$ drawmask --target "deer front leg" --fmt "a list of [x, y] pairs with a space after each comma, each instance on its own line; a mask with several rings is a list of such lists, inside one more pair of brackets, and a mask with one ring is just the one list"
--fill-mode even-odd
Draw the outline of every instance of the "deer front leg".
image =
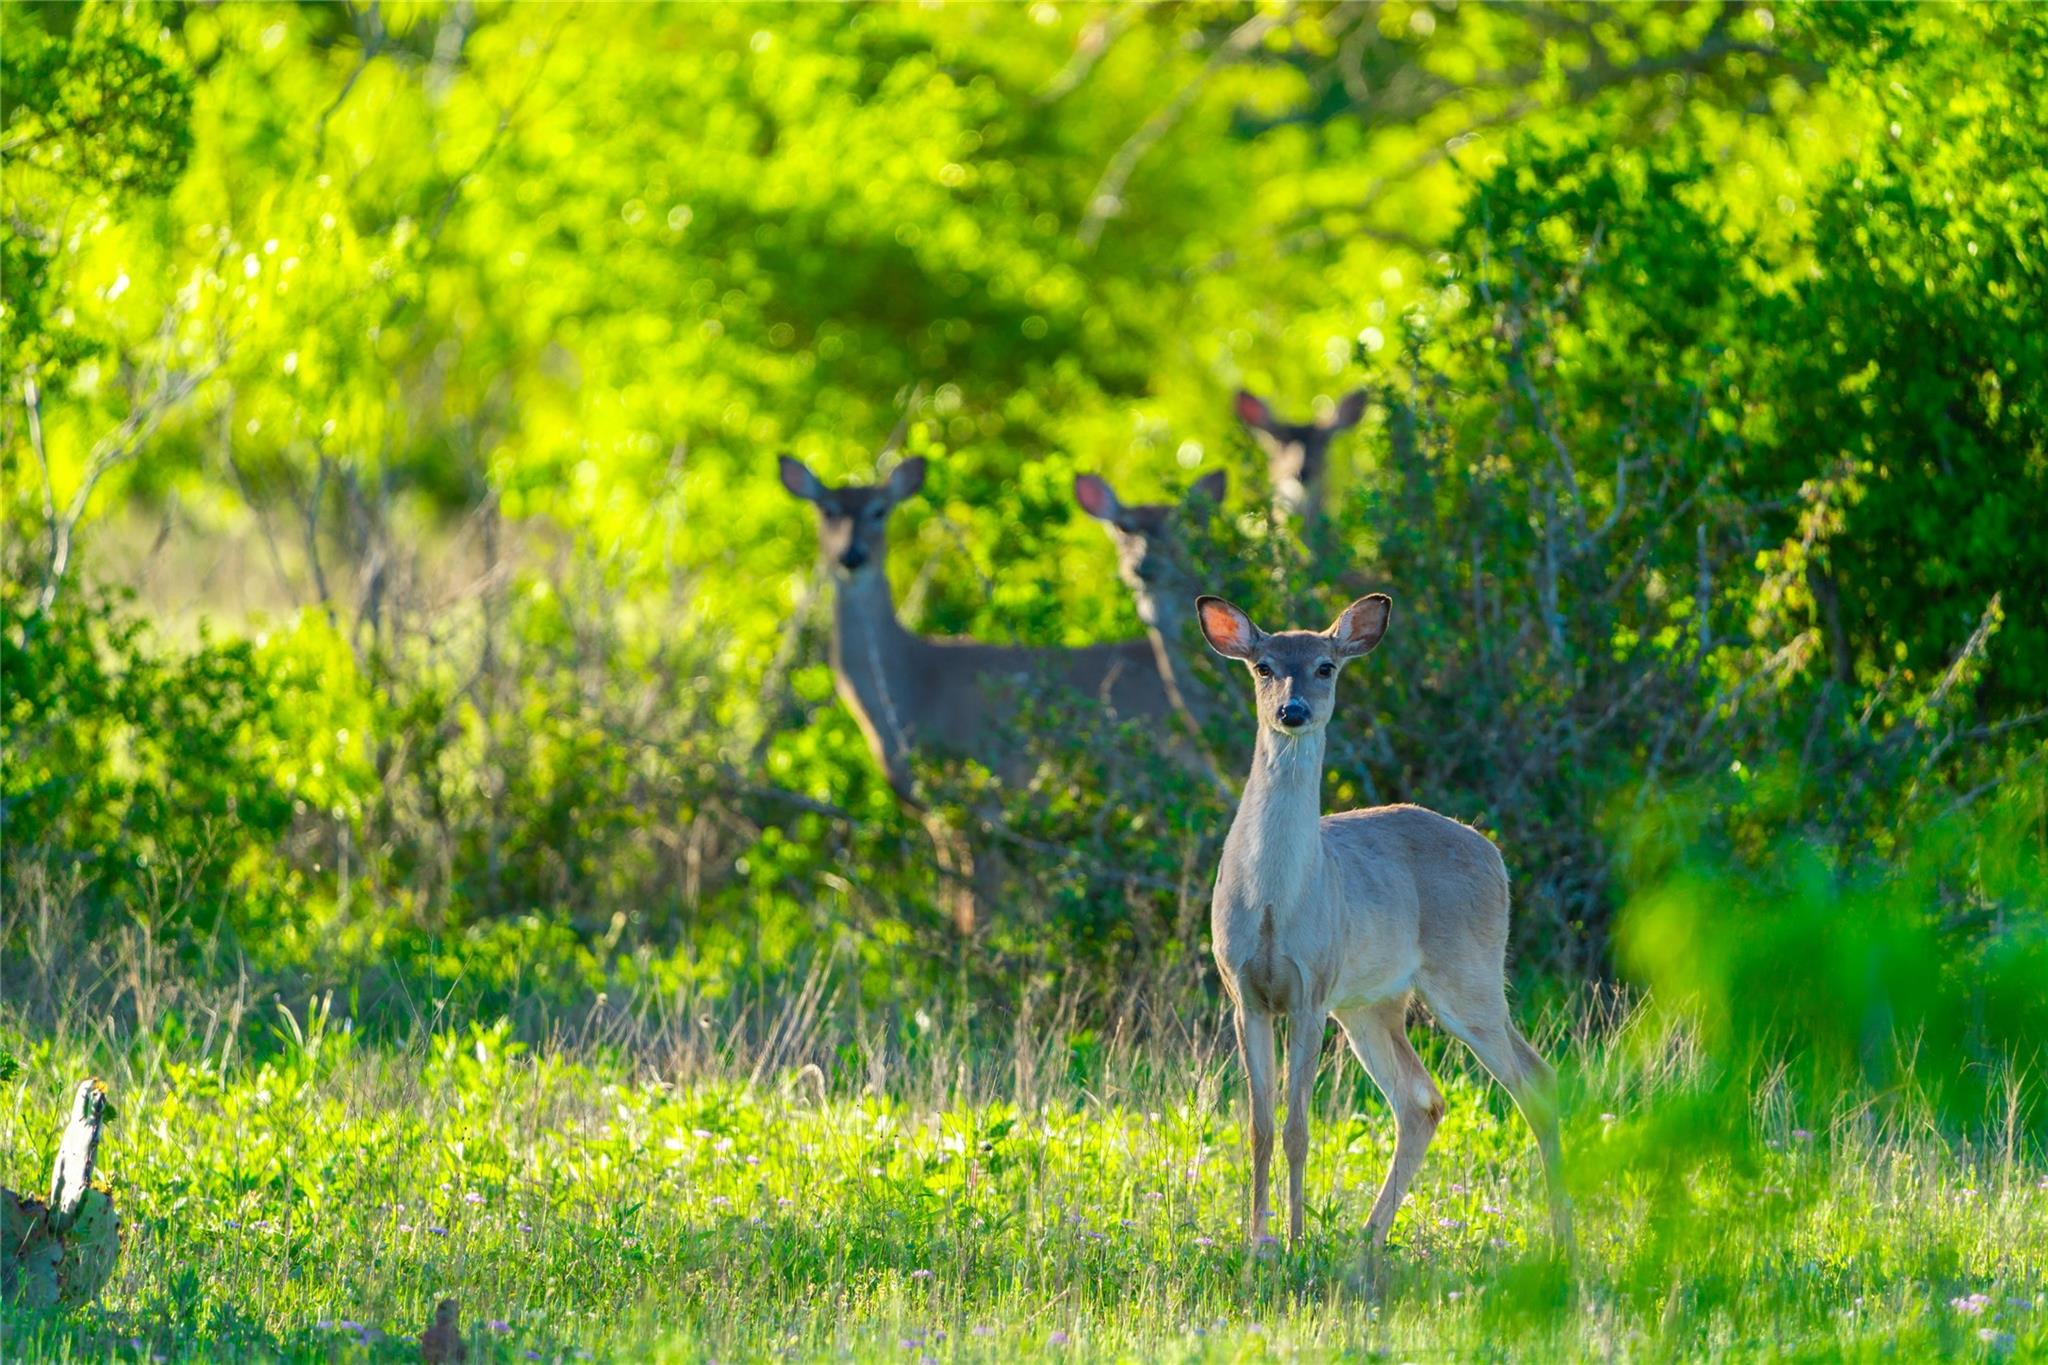
[[1240, 1055], [1246, 1074], [1252, 1154], [1252, 1183], [1249, 1240], [1255, 1247], [1268, 1239], [1269, 1205], [1269, 1178], [1274, 1135], [1275, 1088], [1274, 1065], [1274, 1030], [1272, 1018], [1252, 1012], [1241, 1001], [1235, 1014]]
[[1289, 1165], [1289, 1244], [1298, 1250], [1305, 1235], [1305, 1178], [1309, 1139], [1309, 1116], [1323, 1030], [1323, 1016], [1320, 1011], [1296, 1011], [1290, 1016], [1287, 1049], [1288, 1067], [1286, 1097], [1288, 1109], [1283, 1141]]

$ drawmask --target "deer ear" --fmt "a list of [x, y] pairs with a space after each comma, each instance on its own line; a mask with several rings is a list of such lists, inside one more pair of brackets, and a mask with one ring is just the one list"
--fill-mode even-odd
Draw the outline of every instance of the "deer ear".
[[1211, 648], [1224, 657], [1247, 659], [1252, 655], [1262, 634], [1253, 624], [1245, 613], [1220, 597], [1205, 595], [1198, 598], [1196, 604], [1200, 627]]
[[782, 485], [794, 496], [807, 501], [817, 502], [825, 492], [824, 486], [803, 462], [784, 454], [778, 461]]
[[1347, 659], [1358, 657], [1370, 652], [1380, 642], [1390, 621], [1391, 599], [1383, 594], [1371, 594], [1355, 601], [1344, 610], [1325, 634], [1331, 638], [1340, 656]]
[[1114, 523], [1121, 512], [1121, 504], [1113, 490], [1101, 477], [1091, 474], [1076, 476], [1074, 483], [1074, 495], [1081, 508], [1094, 518]]
[[1357, 425], [1364, 415], [1369, 396], [1365, 389], [1357, 389], [1347, 394], [1340, 400], [1327, 426], [1332, 432], [1345, 430]]
[[926, 460], [922, 457], [912, 457], [899, 463], [887, 478], [886, 487], [892, 502], [900, 502], [916, 493], [923, 486], [926, 470]]
[[1249, 426], [1260, 429], [1269, 429], [1273, 422], [1273, 417], [1266, 403], [1248, 391], [1239, 389], [1234, 398], [1234, 411], [1239, 420]]
[[1205, 501], [1213, 507], [1221, 507], [1227, 488], [1227, 471], [1216, 470], [1198, 480], [1191, 486], [1188, 496], [1183, 501], [1183, 505], [1197, 501]]

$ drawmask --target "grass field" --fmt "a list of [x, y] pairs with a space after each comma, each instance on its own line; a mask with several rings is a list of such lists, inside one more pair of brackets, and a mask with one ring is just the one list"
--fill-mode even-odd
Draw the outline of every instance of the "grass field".
[[439, 1296], [459, 1298], [473, 1359], [1544, 1359], [2040, 1357], [2048, 1353], [2048, 1178], [2008, 1144], [1945, 1141], [1903, 1105], [1803, 1112], [1789, 1088], [1764, 1086], [1732, 1139], [1672, 1144], [1707, 1066], [1677, 1038], [1640, 1019], [1550, 1040], [1565, 1069], [1583, 1264], [1576, 1286], [1546, 1245], [1534, 1151], [1519, 1120], [1462, 1053], [1417, 1023], [1451, 1110], [1384, 1257], [1369, 1256], [1358, 1235], [1393, 1139], [1389, 1114], [1332, 1035], [1315, 1104], [1309, 1245], [1298, 1252], [1242, 1246], [1245, 1165], [1234, 1070], [1217, 1017], [1154, 1018], [1117, 1036], [1051, 1026], [1023, 1045], [975, 1044], [948, 1018], [859, 1019], [804, 993], [780, 1011], [604, 1008], [529, 1051], [504, 1024], [430, 1028], [372, 1046], [305, 1002], [249, 1005], [242, 1029], [162, 1020], [138, 1038], [84, 1025], [30, 1037], [12, 1020], [0, 1032], [24, 1064], [0, 1100], [6, 1184], [40, 1189], [64, 1094], [83, 1073], [106, 1075], [121, 1109], [102, 1154], [127, 1224], [122, 1264], [99, 1305], [68, 1316], [6, 1316], [7, 1359], [408, 1359]]

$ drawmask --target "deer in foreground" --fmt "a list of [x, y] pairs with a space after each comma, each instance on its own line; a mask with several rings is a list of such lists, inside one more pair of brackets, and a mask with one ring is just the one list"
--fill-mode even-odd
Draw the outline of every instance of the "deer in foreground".
[[1131, 593], [1174, 707], [1197, 735], [1206, 716], [1202, 690], [1190, 670], [1188, 652], [1194, 629], [1194, 577], [1186, 559], [1182, 528], [1220, 507], [1227, 487], [1227, 475], [1219, 469], [1196, 481], [1179, 504], [1125, 504], [1103, 478], [1092, 474], [1078, 475], [1073, 486], [1077, 503], [1091, 516], [1102, 522], [1117, 551], [1119, 576]]
[[1241, 609], [1206, 595], [1195, 604], [1202, 632], [1216, 653], [1245, 662], [1254, 677], [1258, 729], [1252, 769], [1221, 855], [1210, 913], [1214, 954], [1235, 1010], [1237, 1039], [1248, 1082], [1253, 1164], [1250, 1235], [1255, 1243], [1266, 1239], [1275, 1099], [1275, 1021], [1288, 1021], [1285, 1150], [1289, 1165], [1289, 1239], [1301, 1241], [1310, 1100], [1326, 1018], [1337, 1018], [1355, 1055], [1393, 1108], [1397, 1127], [1394, 1155], [1366, 1224], [1374, 1247], [1383, 1246], [1397, 1210], [1445, 1111], [1443, 1097], [1406, 1036], [1410, 998], [1419, 995], [1442, 1026], [1464, 1042], [1512, 1095], [1541, 1149], [1554, 1233], [1561, 1247], [1571, 1247], [1571, 1214], [1563, 1183], [1554, 1072], [1509, 1019], [1504, 980], [1510, 888], [1501, 854], [1489, 839], [1462, 823], [1414, 805], [1395, 805], [1322, 816], [1319, 805], [1326, 737], [1339, 669], [1377, 646], [1390, 621], [1391, 599], [1375, 593], [1353, 602], [1326, 631], [1261, 632]]
[[1265, 401], [1241, 389], [1234, 399], [1235, 416], [1250, 429], [1266, 453], [1276, 508], [1298, 521], [1304, 533], [1314, 526], [1320, 515], [1331, 441], [1363, 419], [1368, 394], [1362, 388], [1344, 396], [1328, 416], [1304, 424], [1280, 421]]
[[[909, 810], [926, 815], [914, 792], [912, 758], [927, 754], [973, 759], [1008, 784], [1021, 783], [1032, 775], [1029, 754], [1016, 738], [1009, 714], [1028, 692], [1038, 689], [1066, 690], [1092, 700], [1110, 719], [1170, 722], [1174, 713], [1148, 640], [1070, 648], [1009, 646], [920, 636], [898, 621], [886, 570], [887, 526], [892, 511], [921, 488], [927, 467], [922, 457], [905, 460], [879, 485], [826, 486], [802, 462], [784, 455], [780, 462], [780, 478], [787, 491], [817, 507], [821, 553], [837, 586], [830, 661], [836, 689], [855, 717], [892, 790]], [[944, 862], [968, 864], [946, 868], [961, 882], [973, 875], [969, 850], [925, 820]], [[970, 893], [953, 897], [955, 925], [964, 933], [973, 932], [975, 909]]]

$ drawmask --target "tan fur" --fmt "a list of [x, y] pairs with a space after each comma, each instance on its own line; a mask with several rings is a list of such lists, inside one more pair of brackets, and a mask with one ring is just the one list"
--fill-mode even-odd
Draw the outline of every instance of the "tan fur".
[[1211, 903], [1215, 959], [1233, 1001], [1249, 1092], [1253, 1161], [1251, 1237], [1266, 1236], [1274, 1099], [1274, 1021], [1287, 1018], [1289, 1240], [1301, 1240], [1309, 1101], [1325, 1019], [1338, 1018], [1354, 1052], [1394, 1109], [1397, 1131], [1395, 1154], [1367, 1223], [1373, 1243], [1381, 1246], [1444, 1110], [1443, 1099], [1405, 1035], [1410, 1000], [1418, 994], [1510, 1092], [1539, 1140], [1556, 1237], [1570, 1246], [1570, 1209], [1563, 1188], [1553, 1074], [1509, 1018], [1504, 981], [1510, 892], [1504, 863], [1492, 841], [1464, 824], [1411, 804], [1320, 815], [1325, 739], [1340, 665], [1376, 646], [1391, 614], [1388, 599], [1377, 594], [1354, 603], [1327, 632], [1261, 633], [1236, 607], [1207, 596], [1197, 604], [1204, 633], [1218, 653], [1244, 661], [1254, 674], [1259, 727], [1251, 775], [1225, 844]]

